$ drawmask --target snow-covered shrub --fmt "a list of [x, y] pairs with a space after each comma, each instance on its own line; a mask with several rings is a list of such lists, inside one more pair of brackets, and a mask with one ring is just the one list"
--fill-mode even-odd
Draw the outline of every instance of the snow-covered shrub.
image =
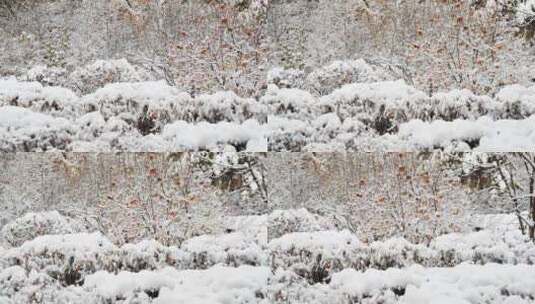
[[280, 268], [275, 270], [268, 286], [268, 296], [265, 303], [312, 303], [323, 304], [342, 303], [347, 302], [347, 296], [331, 288], [326, 284], [311, 283], [294, 272]]
[[14, 247], [20, 246], [25, 242], [33, 239], [37, 236], [59, 234], [66, 234], [82, 232], [86, 231], [85, 227], [79, 222], [71, 218], [63, 216], [56, 211], [49, 211], [51, 212], [29, 213], [5, 225], [0, 232], [0, 240]]
[[37, 65], [28, 70], [24, 78], [28, 81], [34, 81], [38, 82], [44, 86], [59, 86], [64, 85], [67, 81], [67, 75], [68, 73], [66, 69], [58, 67], [49, 67], [42, 65]]
[[277, 116], [269, 116], [267, 127], [269, 131], [268, 146], [268, 151], [288, 151], [297, 152], [302, 150], [302, 147], [306, 145], [309, 140], [308, 139], [311, 135], [313, 130], [308, 122], [296, 119], [289, 119]]
[[[346, 269], [332, 276], [330, 287], [342, 293], [360, 303], [374, 303], [380, 296], [383, 303], [490, 303], [494, 304], [503, 303], [530, 303], [535, 297], [535, 266], [521, 265], [505, 265], [493, 264], [479, 265], [463, 264], [450, 268], [427, 268], [417, 265], [402, 269], [391, 268], [386, 270], [380, 270], [370, 269], [364, 272], [360, 272], [353, 269]], [[520, 272], [525, 279], [520, 285], [518, 281]]]
[[311, 213], [305, 208], [300, 209], [275, 210], [268, 215], [267, 223], [268, 231], [268, 238], [269, 240], [278, 238], [286, 234], [296, 232], [313, 232], [317, 231], [334, 230], [336, 226], [326, 218], [316, 214]]
[[116, 262], [112, 258], [112, 254], [116, 247], [105, 237], [99, 233], [79, 233], [75, 234], [70, 234], [48, 235], [40, 236], [30, 241], [26, 242], [19, 247], [13, 248], [7, 251], [6, 257], [10, 264], [23, 267], [28, 272], [33, 271], [44, 272], [65, 285], [75, 285], [83, 282], [84, 275], [95, 272], [100, 269], [107, 269], [112, 270], [117, 267]]
[[85, 112], [99, 111], [105, 120], [107, 120], [112, 117], [117, 117], [125, 121], [130, 125], [134, 126], [144, 135], [157, 132], [166, 124], [177, 119], [181, 119], [184, 115], [184, 109], [191, 101], [191, 97], [186, 93], [181, 92], [177, 89], [168, 85], [163, 81], [150, 82], [126, 83], [115, 83], [109, 84], [91, 94], [85, 95], [81, 100], [81, 104]]
[[93, 141], [98, 139], [102, 139], [107, 141], [111, 141], [122, 135], [130, 133], [134, 131], [134, 128], [126, 122], [116, 117], [111, 117], [106, 120], [100, 112], [91, 112], [76, 119], [74, 123], [78, 129], [77, 140], [84, 141]]
[[264, 96], [261, 97], [260, 102], [268, 107], [270, 114], [291, 119], [310, 119], [317, 116], [319, 112], [318, 101], [316, 98], [306, 91], [299, 89], [279, 88], [274, 85], [270, 85]]
[[206, 235], [195, 237], [184, 242], [181, 247], [186, 253], [191, 254], [193, 268], [198, 269], [205, 269], [216, 264], [222, 264], [236, 267], [242, 265], [249, 265], [258, 266], [267, 264], [267, 257], [264, 253], [262, 247], [253, 239], [246, 236], [240, 232], [218, 235]]
[[316, 69], [306, 76], [304, 87], [321, 95], [325, 95], [330, 93], [336, 89], [341, 87], [346, 84], [355, 83], [368, 83], [389, 80], [395, 80], [387, 71], [380, 67], [370, 65], [362, 59], [357, 60], [347, 61], [335, 61], [329, 65], [322, 67]]
[[281, 88], [302, 88], [304, 84], [305, 77], [305, 73], [303, 71], [295, 69], [286, 69], [278, 67], [272, 69], [268, 72], [267, 79], [268, 84], [273, 84]]
[[222, 228], [227, 232], [239, 232], [243, 234], [246, 238], [253, 239], [258, 245], [263, 246], [267, 245], [268, 237], [268, 222], [267, 215], [249, 215], [245, 216], [234, 216], [224, 217], [222, 220]]
[[222, 121], [240, 123], [253, 118], [260, 122], [264, 122], [267, 116], [266, 107], [259, 103], [255, 99], [249, 98], [241, 98], [231, 91], [222, 91], [212, 94], [204, 94], [197, 96], [190, 102], [184, 105], [188, 109], [180, 119], [192, 122], [196, 122], [205, 121], [211, 123], [217, 123]]
[[248, 120], [241, 124], [226, 122], [220, 122], [215, 124], [211, 124], [203, 121], [195, 124], [184, 121], [179, 121], [166, 125], [162, 132], [162, 137], [171, 144], [171, 150], [178, 151], [193, 151], [202, 150], [221, 151], [227, 148], [230, 148], [236, 151], [267, 152], [267, 141], [265, 137], [265, 128], [255, 120]]
[[119, 59], [117, 60], [97, 60], [92, 63], [74, 70], [69, 76], [69, 86], [81, 93], [85, 94], [93, 92], [97, 89], [103, 87], [107, 84], [118, 82], [138, 82], [151, 80], [150, 76], [147, 72], [132, 65], [125, 59]]
[[76, 133], [76, 129], [71, 122], [63, 118], [56, 118], [40, 113], [36, 113], [24, 108], [11, 106], [2, 106], [0, 109], [0, 151], [9, 152], [21, 151], [30, 152], [45, 151], [53, 149], [65, 150], [67, 146], [72, 140]]
[[124, 272], [114, 274], [101, 271], [87, 277], [83, 287], [87, 291], [97, 294], [106, 302], [112, 302], [116, 299], [133, 299], [137, 293], [145, 293], [154, 299], [152, 303], [212, 303], [217, 304], [234, 303], [239, 304], [258, 303], [264, 298], [271, 275], [270, 269], [266, 267], [241, 266], [236, 268], [217, 265], [206, 270], [186, 270], [180, 271], [169, 267], [155, 272], [143, 271], [138, 273]]
[[76, 115], [77, 109], [77, 104], [79, 100], [78, 96], [68, 89], [60, 87], [44, 86], [37, 82], [25, 82], [17, 80], [13, 77], [5, 79], [0, 79], [0, 106], [13, 106], [27, 108], [33, 111], [47, 114], [56, 117], [60, 116], [67, 118]]
[[356, 83], [346, 85], [321, 98], [320, 105], [324, 113], [336, 113], [342, 122], [348, 118], [356, 118], [375, 131], [380, 134], [391, 133], [396, 131], [399, 123], [404, 122], [417, 111], [420, 104], [424, 103], [427, 97], [424, 93], [406, 84], [401, 80], [396, 81], [389, 81], [370, 83]]
[[152, 270], [161, 269], [169, 266], [174, 267], [179, 269], [183, 269], [189, 266], [191, 258], [187, 253], [174, 246], [167, 247], [154, 240], [144, 240], [134, 244], [125, 244], [114, 253], [114, 255], [120, 262], [116, 270], [136, 272], [143, 270]]
[[427, 100], [413, 106], [416, 109], [409, 119], [420, 119], [426, 121], [438, 120], [451, 121], [458, 119], [468, 119], [473, 120], [486, 115], [497, 116], [497, 102], [488, 96], [480, 96], [473, 94], [470, 90], [454, 90], [447, 92], [434, 94]]
[[344, 231], [327, 231], [305, 232], [297, 232], [286, 234], [276, 239], [271, 240], [268, 245], [272, 260], [271, 267], [275, 269], [281, 267], [286, 269], [290, 269], [311, 282], [328, 282], [332, 273], [348, 267], [352, 267], [355, 262], [354, 253], [361, 245], [358, 239], [346, 229]]
[[85, 292], [78, 286], [65, 286], [47, 274], [33, 270], [28, 272], [23, 267], [17, 266], [13, 266], [0, 272], [0, 303], [4, 304], [29, 303], [97, 303], [97, 296]]
[[452, 147], [457, 150], [462, 151], [468, 151], [472, 149], [479, 151], [489, 152], [518, 151], [533, 151], [535, 144], [535, 134], [534, 129], [535, 115], [522, 120], [500, 120], [494, 121], [487, 117], [482, 117], [475, 121], [465, 120], [457, 120], [449, 122], [438, 120], [431, 122], [424, 122], [420, 120], [413, 120], [400, 125], [398, 134], [395, 137], [404, 141], [410, 150], [428, 150], [444, 148], [451, 150]]
[[419, 264], [428, 266], [433, 265], [436, 259], [436, 253], [425, 246], [417, 244], [413, 244], [402, 238], [393, 238], [383, 241], [378, 241], [371, 243], [367, 248], [362, 248], [358, 255], [359, 263], [356, 264], [356, 269], [366, 269], [371, 268], [378, 269], [399, 268], [409, 266], [415, 264]]
[[535, 86], [527, 87], [519, 85], [511, 85], [503, 88], [496, 94], [496, 100], [499, 106], [499, 118], [516, 119], [522, 119], [531, 116], [535, 113]]
[[488, 231], [482, 231], [473, 234], [465, 235], [456, 233], [441, 236], [431, 242], [431, 247], [439, 252], [442, 260], [445, 265], [456, 265], [463, 261], [467, 261], [471, 260], [476, 263], [496, 262], [497, 263], [511, 262], [514, 257], [502, 241], [501, 244], [496, 244]]

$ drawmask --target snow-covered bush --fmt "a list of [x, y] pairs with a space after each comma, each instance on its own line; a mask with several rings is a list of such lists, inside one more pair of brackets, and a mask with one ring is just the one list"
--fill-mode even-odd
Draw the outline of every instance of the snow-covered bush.
[[0, 303], [4, 304], [27, 303], [83, 303], [98, 303], [96, 295], [87, 293], [77, 286], [65, 286], [47, 274], [33, 270], [28, 272], [23, 267], [17, 266], [12, 266], [0, 272], [0, 286], [3, 286], [0, 290]]
[[151, 76], [143, 70], [130, 64], [126, 59], [119, 59], [117, 60], [97, 60], [92, 63], [77, 69], [70, 73], [68, 85], [81, 94], [85, 94], [93, 92], [97, 89], [103, 87], [107, 84], [118, 82], [138, 82], [151, 80]]
[[30, 152], [46, 151], [54, 149], [65, 150], [67, 146], [72, 140], [76, 133], [76, 128], [67, 120], [63, 118], [56, 118], [40, 113], [36, 113], [24, 108], [11, 106], [2, 106], [0, 109], [0, 151], [9, 152], [21, 151]]
[[44, 86], [61, 86], [68, 82], [68, 72], [65, 68], [55, 67], [49, 67], [42, 65], [38, 65], [33, 67], [27, 71], [25, 77], [21, 77], [28, 81], [33, 81], [38, 82]]
[[330, 221], [328, 219], [316, 214], [311, 213], [306, 209], [302, 208], [300, 209], [275, 210], [268, 215], [267, 223], [268, 231], [268, 238], [269, 240], [278, 238], [286, 234], [296, 232], [310, 232], [331, 230], [335, 230], [335, 225]]
[[132, 244], [125, 244], [120, 248], [114, 254], [120, 262], [117, 268], [124, 271], [138, 272], [144, 270], [155, 270], [164, 268], [168, 266], [174, 267], [180, 269], [185, 269], [190, 263], [191, 258], [188, 253], [185, 252], [174, 246], [167, 247], [154, 240], [143, 240], [138, 243]]
[[212, 94], [204, 94], [197, 96], [190, 102], [184, 105], [187, 109], [186, 113], [180, 118], [190, 122], [196, 122], [205, 121], [211, 123], [216, 123], [224, 121], [240, 123], [250, 119], [255, 119], [261, 122], [265, 122], [267, 114], [265, 106], [259, 103], [255, 99], [249, 98], [242, 98], [238, 96], [233, 92], [229, 91], [222, 91]]
[[[457, 120], [449, 122], [440, 120], [429, 122], [424, 122], [420, 120], [412, 120], [399, 126], [399, 133], [394, 136], [401, 140], [411, 150], [453, 149], [461, 151], [468, 151], [471, 149], [488, 152], [521, 151], [533, 151], [535, 144], [535, 133], [533, 129], [535, 116], [530, 117], [522, 120], [500, 120], [494, 121], [487, 117], [482, 117], [475, 121], [465, 120]], [[390, 137], [383, 137], [388, 140]]]
[[517, 262], [514, 254], [507, 245], [495, 235], [489, 231], [480, 231], [467, 234], [454, 233], [440, 236], [433, 240], [429, 247], [437, 251], [444, 265], [455, 265], [465, 261], [471, 261], [478, 264], [495, 263], [504, 263], [513, 264]]
[[272, 258], [271, 267], [275, 269], [280, 268], [290, 269], [311, 282], [327, 282], [333, 272], [339, 271], [345, 268], [352, 267], [355, 262], [353, 253], [362, 245], [356, 237], [348, 231], [333, 231], [299, 232], [289, 233], [270, 241], [268, 245], [270, 254]]
[[47, 235], [77, 233], [86, 231], [85, 227], [79, 222], [71, 218], [63, 216], [56, 211], [49, 211], [51, 212], [29, 213], [5, 225], [0, 232], [0, 240], [14, 247], [20, 246], [25, 242], [33, 239], [38, 236]]
[[267, 215], [249, 215], [247, 216], [235, 216], [225, 217], [221, 220], [223, 221], [222, 225], [223, 229], [227, 232], [240, 232], [247, 238], [255, 240], [256, 243], [261, 246], [266, 246], [268, 239], [268, 226]]
[[[535, 279], [535, 266], [523, 265], [505, 265], [495, 264], [477, 265], [464, 264], [449, 268], [427, 268], [417, 265], [402, 269], [396, 269], [378, 270], [372, 269], [362, 272], [351, 269], [346, 269], [332, 276], [330, 287], [344, 294], [361, 303], [374, 303], [379, 299], [384, 303], [471, 303], [529, 303], [535, 296]], [[520, 272], [525, 279], [522, 284], [518, 283]]]
[[114, 270], [116, 263], [112, 258], [112, 254], [116, 247], [105, 237], [99, 233], [78, 233], [76, 234], [68, 234], [48, 235], [40, 236], [30, 241], [26, 242], [19, 247], [13, 248], [7, 251], [6, 257], [10, 265], [23, 267], [27, 272], [34, 271], [43, 272], [66, 285], [74, 285], [82, 283], [85, 274], [92, 273], [100, 269]]
[[308, 139], [312, 133], [312, 129], [308, 122], [296, 119], [289, 119], [277, 116], [269, 116], [267, 127], [269, 131], [268, 146], [269, 151], [290, 151], [294, 152], [301, 151], [303, 146], [307, 145]]
[[187, 150], [192, 151], [202, 150], [221, 151], [229, 148], [235, 151], [267, 152], [267, 141], [265, 137], [265, 128], [255, 120], [248, 120], [241, 124], [227, 122], [223, 122], [212, 124], [206, 122], [202, 122], [195, 124], [184, 121], [179, 121], [166, 125], [162, 132], [162, 137], [169, 142], [173, 151], [183, 151]]
[[436, 257], [436, 253], [425, 246], [418, 244], [413, 244], [402, 238], [393, 238], [383, 241], [377, 241], [372, 243], [367, 247], [363, 247], [357, 256], [360, 263], [356, 263], [356, 269], [364, 270], [370, 268], [378, 269], [399, 268], [417, 264], [428, 266], [435, 265]]
[[509, 119], [521, 119], [526, 118], [535, 114], [535, 86], [526, 87], [519, 85], [511, 85], [503, 88], [497, 93], [496, 98], [497, 102], [499, 105], [499, 117]]
[[70, 90], [65, 88], [52, 86], [43, 86], [37, 82], [25, 82], [17, 80], [13, 77], [5, 79], [0, 79], [0, 106], [13, 106], [27, 108], [33, 111], [42, 113], [57, 117], [69, 118], [77, 114], [77, 105], [79, 97]]
[[408, 119], [420, 119], [426, 121], [438, 120], [451, 121], [458, 119], [466, 119], [473, 120], [485, 115], [489, 115], [499, 117], [497, 102], [488, 96], [477, 96], [470, 91], [465, 89], [463, 90], [455, 90], [433, 94], [428, 100], [423, 101], [415, 101], [413, 106], [415, 109]]
[[184, 242], [181, 247], [186, 253], [191, 254], [193, 268], [198, 269], [205, 269], [216, 264], [222, 264], [235, 267], [242, 265], [260, 266], [267, 264], [267, 257], [263, 251], [263, 248], [253, 239], [246, 237], [242, 232], [236, 232], [220, 235], [206, 235], [195, 237]]
[[394, 80], [394, 78], [384, 69], [380, 67], [371, 65], [367, 63], [362, 59], [347, 61], [335, 61], [329, 65], [315, 69], [311, 73], [306, 76], [304, 87], [309, 90], [321, 95], [325, 95], [330, 93], [336, 89], [341, 87], [346, 84], [355, 83], [368, 83], [389, 80]]
[[278, 67], [272, 69], [268, 72], [267, 79], [267, 84], [273, 84], [281, 88], [302, 88], [304, 84], [305, 76], [305, 72], [300, 70], [294, 69], [286, 69]]
[[360, 83], [348, 84], [328, 95], [321, 98], [320, 105], [325, 113], [336, 113], [339, 117], [341, 121], [351, 117], [356, 118], [375, 131], [380, 134], [391, 133], [396, 131], [399, 123], [414, 115], [412, 113], [417, 112], [420, 104], [424, 103], [427, 97], [424, 93], [406, 84], [401, 80], [396, 81], [389, 81], [370, 83]]
[[270, 114], [291, 119], [310, 119], [317, 116], [319, 112], [318, 101], [316, 98], [306, 91], [300, 89], [284, 88], [279, 89], [276, 85], [270, 85], [264, 96], [260, 100], [260, 102], [268, 107]]
[[106, 121], [112, 117], [117, 117], [136, 127], [142, 134], [154, 133], [161, 129], [164, 125], [174, 120], [181, 119], [184, 115], [184, 107], [188, 105], [191, 101], [191, 97], [186, 93], [181, 92], [177, 89], [168, 85], [163, 81], [151, 82], [125, 83], [117, 83], [109, 84], [93, 93], [84, 96], [81, 100], [81, 105], [85, 112], [99, 111]]

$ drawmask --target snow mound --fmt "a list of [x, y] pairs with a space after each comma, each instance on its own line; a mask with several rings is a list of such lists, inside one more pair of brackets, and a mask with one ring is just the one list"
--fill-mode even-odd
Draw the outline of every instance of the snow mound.
[[146, 292], [157, 297], [152, 303], [219, 303], [223, 304], [230, 303], [259, 303], [271, 275], [270, 269], [266, 267], [241, 266], [236, 268], [232, 268], [221, 266], [215, 266], [206, 270], [191, 270], [179, 271], [173, 268], [167, 268], [154, 272], [143, 271], [138, 273], [122, 272], [115, 275], [105, 272], [98, 272], [86, 278], [83, 288], [88, 291], [93, 291], [109, 301], [118, 298], [131, 298], [135, 292]]
[[76, 134], [76, 128], [67, 120], [63, 118], [56, 118], [44, 114], [32, 112], [31, 110], [20, 107], [10, 106], [0, 106], [0, 151], [8, 152], [23, 151], [30, 152], [45, 151], [53, 149], [65, 150], [68, 144], [72, 141], [72, 137]]

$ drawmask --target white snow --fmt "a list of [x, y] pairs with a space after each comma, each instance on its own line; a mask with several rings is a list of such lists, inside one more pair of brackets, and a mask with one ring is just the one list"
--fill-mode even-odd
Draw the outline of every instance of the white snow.
[[483, 266], [466, 264], [462, 264], [451, 268], [426, 268], [416, 265], [401, 269], [389, 269], [384, 271], [371, 269], [364, 272], [347, 269], [333, 275], [330, 285], [331, 287], [349, 295], [359, 297], [375, 295], [392, 288], [402, 288], [406, 291], [395, 303], [502, 303], [506, 297], [505, 292], [525, 298], [532, 297], [535, 290], [535, 266], [529, 265], [511, 265], [487, 264]]
[[[165, 126], [161, 136], [165, 139], [170, 142], [174, 150], [217, 150], [219, 146], [226, 144], [245, 145], [246, 148], [257, 150], [268, 145], [265, 141], [265, 129], [255, 120], [248, 120], [242, 124], [238, 124], [226, 122], [220, 122], [216, 124], [211, 124], [206, 122], [202, 122], [195, 124], [191, 124], [184, 121], [179, 121]], [[248, 146], [247, 145], [250, 141], [254, 142]]]
[[235, 268], [216, 266], [206, 270], [192, 270], [178, 271], [173, 268], [167, 268], [154, 272], [143, 271], [138, 273], [121, 272], [116, 275], [105, 272], [98, 272], [87, 277], [83, 289], [95, 291], [106, 298], [113, 299], [119, 296], [125, 296], [137, 290], [159, 290], [159, 296], [152, 303], [215, 303], [227, 304], [234, 303], [258, 303], [260, 299], [255, 294], [265, 288], [271, 275], [269, 267], [262, 267], [242, 266]]

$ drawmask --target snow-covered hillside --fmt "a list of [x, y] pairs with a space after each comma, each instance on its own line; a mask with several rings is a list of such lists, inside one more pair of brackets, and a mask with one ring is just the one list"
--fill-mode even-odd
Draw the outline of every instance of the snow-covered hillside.
[[[426, 244], [413, 244], [401, 238], [389, 239], [368, 244], [360, 241], [358, 236], [346, 230], [329, 230], [314, 218], [296, 220], [296, 215], [304, 213], [297, 210], [278, 210], [271, 214], [259, 216], [228, 217], [229, 227], [223, 234], [198, 236], [175, 246], [164, 246], [155, 241], [145, 240], [135, 244], [115, 245], [99, 232], [75, 232], [69, 233], [55, 228], [59, 223], [74, 225], [74, 220], [64, 218], [56, 212], [30, 214], [2, 228], [2, 246], [0, 250], [0, 303], [304, 303], [534, 303], [535, 296], [535, 246], [520, 234], [514, 224], [515, 216], [505, 215], [484, 216], [476, 219], [478, 231], [443, 235]], [[267, 226], [287, 227], [286, 232], [271, 238], [267, 233]], [[48, 233], [35, 237], [30, 233], [32, 224]], [[22, 242], [13, 242], [15, 231]]]
[[[228, 91], [193, 96], [162, 81], [121, 82], [103, 83], [101, 87], [81, 96], [70, 89], [10, 78], [0, 79], [0, 151], [160, 151], [232, 150], [245, 151], [413, 151], [443, 149], [450, 151], [535, 151], [535, 86], [529, 87], [514, 85], [504, 87], [493, 97], [476, 95], [464, 89], [429, 95], [399, 80], [393, 80], [360, 61], [355, 61], [351, 74], [344, 69], [334, 70], [323, 68], [312, 72], [307, 77], [284, 70], [273, 70], [268, 78], [269, 85], [257, 98], [245, 98]], [[340, 73], [352, 76], [342, 78]]]

